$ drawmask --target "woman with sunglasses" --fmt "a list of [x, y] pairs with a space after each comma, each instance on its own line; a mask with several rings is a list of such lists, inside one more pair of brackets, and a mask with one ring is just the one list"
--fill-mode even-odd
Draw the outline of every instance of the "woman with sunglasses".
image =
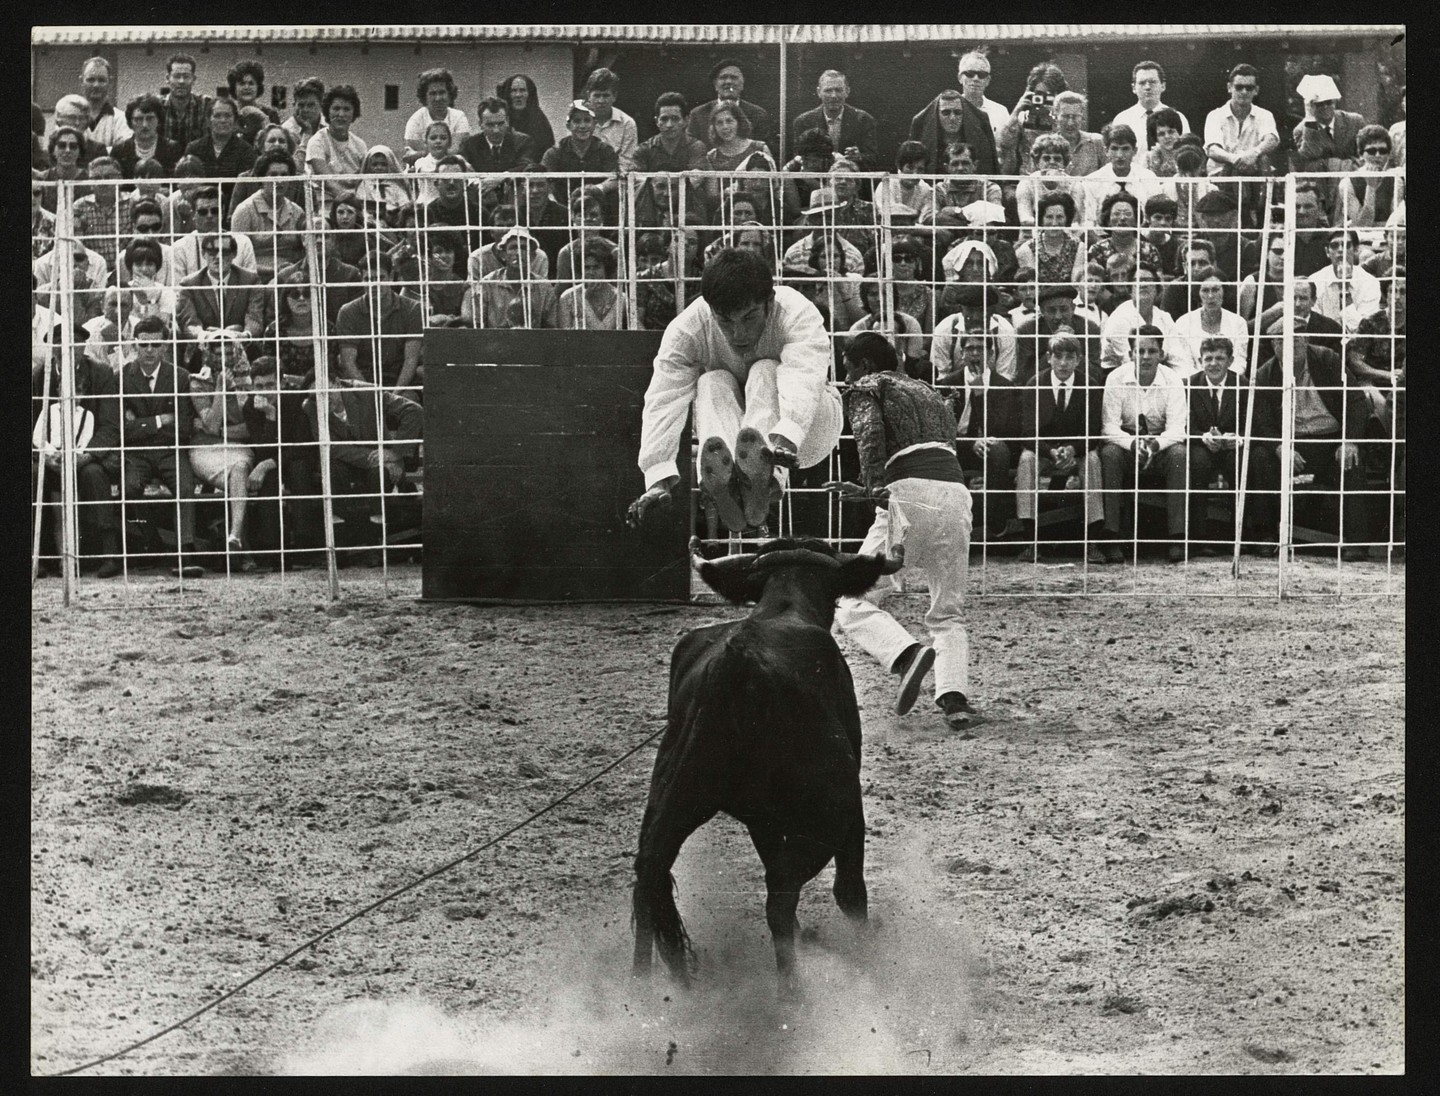
[[1358, 172], [1340, 181], [1338, 191], [1339, 224], [1349, 227], [1383, 226], [1404, 196], [1404, 175], [1388, 166], [1393, 146], [1389, 132], [1379, 125], [1367, 125], [1357, 134], [1356, 147], [1360, 157]]
[[[40, 181], [50, 182], [83, 180], [88, 177], [86, 170], [79, 164], [85, 138], [77, 128], [70, 126], [59, 126], [50, 137], [48, 145], [52, 166], [36, 178]], [[58, 188], [48, 187], [43, 189], [41, 204], [44, 209], [53, 214], [56, 210], [56, 197]]]

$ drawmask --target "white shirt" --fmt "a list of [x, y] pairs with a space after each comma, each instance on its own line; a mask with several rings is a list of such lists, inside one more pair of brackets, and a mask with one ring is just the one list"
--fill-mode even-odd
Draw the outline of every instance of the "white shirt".
[[1157, 327], [1168, 337], [1174, 326], [1174, 321], [1170, 314], [1156, 305], [1152, 310], [1152, 318], [1149, 322], [1144, 320], [1133, 300], [1126, 300], [1119, 304], [1104, 322], [1102, 329], [1102, 346], [1101, 367], [1108, 371], [1122, 365], [1131, 364], [1131, 334], [1139, 327], [1149, 323]]
[[[425, 132], [433, 120], [430, 116], [428, 107], [422, 106], [407, 119], [403, 136], [406, 142], [416, 141], [424, 148]], [[457, 148], [462, 138], [471, 134], [472, 130], [467, 116], [464, 111], [452, 106], [447, 109], [445, 121], [451, 130], [452, 148]]]
[[1201, 323], [1201, 308], [1184, 314], [1176, 320], [1164, 343], [1164, 352], [1172, 370], [1184, 380], [1200, 370], [1199, 360], [1201, 344], [1205, 339], [1218, 336], [1229, 338], [1233, 348], [1232, 373], [1245, 374], [1249, 361], [1248, 348], [1249, 332], [1247, 323], [1237, 312], [1221, 309], [1221, 327], [1218, 333], [1205, 332]]
[[1363, 317], [1380, 310], [1381, 290], [1379, 280], [1358, 265], [1352, 267], [1349, 284], [1345, 286], [1331, 265], [1309, 276], [1317, 291], [1313, 310], [1338, 322], [1347, 330], [1352, 330]]
[[[195, 230], [183, 237], [172, 246], [171, 259], [174, 284], [178, 285], [183, 279], [196, 273], [206, 265], [200, 251], [199, 230]], [[233, 264], [252, 273], [256, 273], [256, 259], [253, 245], [248, 236], [243, 233], [234, 232], [230, 234], [237, 244], [237, 255]]]
[[612, 107], [611, 119], [603, 123], [596, 121], [594, 129], [595, 136], [609, 145], [617, 152], [619, 171], [624, 172], [632, 172], [635, 166], [635, 154], [638, 143], [638, 132], [635, 120], [625, 112], [616, 107]]
[[[782, 262], [787, 265], [800, 266], [808, 265], [811, 250], [815, 242], [815, 234], [811, 232], [802, 237], [785, 250]], [[836, 237], [845, 258], [847, 272], [856, 273], [863, 272], [865, 265], [862, 253], [844, 237]]]
[[[1142, 162], [1148, 151], [1148, 114], [1145, 108], [1139, 102], [1115, 115], [1111, 125], [1123, 124], [1128, 126], [1136, 133], [1136, 158]], [[1181, 112], [1182, 133], [1190, 131], [1190, 124]], [[1162, 102], [1157, 104], [1155, 110], [1164, 109], [1167, 105]]]
[[1011, 110], [1002, 104], [987, 97], [982, 97], [982, 109], [991, 122], [993, 132], [998, 142], [998, 136], [1003, 127], [1007, 124], [1010, 118]]
[[1162, 192], [1159, 177], [1136, 160], [1131, 163], [1129, 174], [1122, 178], [1116, 175], [1113, 166], [1109, 163], [1083, 177], [1086, 195], [1085, 224], [1098, 224], [1101, 207], [1105, 198], [1112, 193], [1118, 192], [1121, 184], [1137, 199], [1142, 221], [1146, 200]]
[[[873, 199], [877, 212], [892, 211], [898, 205], [906, 205], [922, 219], [933, 211], [933, 187], [922, 179], [897, 173], [886, 177], [880, 184], [875, 187]], [[901, 189], [901, 179], [916, 179], [915, 184], [908, 194]]]
[[[962, 337], [966, 332], [964, 313], [957, 311], [944, 319], [935, 327], [931, 343], [930, 357], [934, 378], [940, 378], [956, 371], [956, 354]], [[1017, 368], [1015, 327], [1003, 316], [992, 312], [989, 324], [990, 332], [995, 338], [997, 344], [992, 370], [1009, 380], [1014, 380]]]
[[[679, 472], [675, 457], [700, 375], [711, 370], [728, 370], [744, 386], [750, 367], [726, 342], [707, 302], [699, 296], [667, 326], [654, 365], [654, 372], [645, 396], [638, 463], [648, 488]], [[768, 322], [758, 342], [747, 357], [778, 360], [776, 374], [778, 420], [771, 429], [801, 447], [829, 377], [834, 352], [819, 312], [801, 293], [787, 286], [776, 286]]]
[[[1267, 109], [1253, 105], [1243, 122], [1235, 117], [1229, 101], [1208, 113], [1202, 139], [1207, 150], [1213, 145], [1220, 145], [1227, 153], [1247, 152], [1257, 148], [1265, 136], [1273, 136], [1278, 143], [1279, 136], [1273, 114]], [[1219, 174], [1232, 166], [1212, 160], [1207, 160], [1207, 173], [1211, 175]]]
[[1134, 447], [1139, 414], [1144, 414], [1152, 436], [1158, 431], [1159, 448], [1164, 449], [1186, 440], [1188, 409], [1185, 387], [1175, 372], [1163, 364], [1157, 366], [1155, 378], [1148, 387], [1139, 385], [1133, 363], [1112, 370], [1106, 380], [1102, 408], [1102, 432], [1104, 440], [1128, 450]]

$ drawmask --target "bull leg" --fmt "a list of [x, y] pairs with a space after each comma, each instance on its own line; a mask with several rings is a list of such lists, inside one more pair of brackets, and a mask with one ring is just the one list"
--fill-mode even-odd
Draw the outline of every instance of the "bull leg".
[[775, 951], [781, 999], [792, 1000], [799, 994], [795, 970], [795, 948], [796, 912], [802, 887], [823, 869], [833, 854], [832, 849], [802, 837], [786, 837], [777, 846], [766, 837], [770, 855], [768, 859], [758, 839], [756, 844], [766, 864], [767, 903], [766, 917]]
[[865, 825], [862, 811], [842, 847], [835, 855], [835, 874], [833, 893], [838, 907], [852, 921], [858, 924], [868, 920], [868, 895], [863, 872], [865, 844]]
[[634, 929], [633, 974], [646, 977], [651, 969], [652, 948], [658, 948], [662, 960], [680, 983], [688, 987], [694, 955], [674, 898], [671, 870], [681, 848], [690, 835], [714, 815], [714, 810], [691, 810], [681, 814], [663, 801], [656, 810], [647, 808], [635, 863], [636, 874], [632, 898]]

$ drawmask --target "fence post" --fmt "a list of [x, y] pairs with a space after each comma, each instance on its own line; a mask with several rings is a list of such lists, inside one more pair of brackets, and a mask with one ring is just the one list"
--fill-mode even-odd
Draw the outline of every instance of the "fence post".
[[312, 299], [311, 316], [312, 344], [315, 368], [315, 390], [314, 395], [320, 462], [323, 528], [327, 561], [329, 598], [332, 602], [339, 599], [338, 571], [335, 550], [333, 520], [333, 497], [330, 461], [329, 403], [330, 385], [328, 362], [328, 347], [323, 318], [325, 314], [323, 293], [316, 290], [324, 285], [324, 262], [318, 259], [316, 236], [327, 231], [323, 221], [316, 215], [313, 190], [307, 187], [304, 192], [307, 224], [319, 228], [305, 234], [306, 259], [313, 280], [310, 289]]
[[66, 303], [65, 322], [62, 326], [60, 382], [59, 398], [61, 410], [61, 506], [60, 541], [63, 605], [70, 606], [78, 575], [78, 539], [75, 514], [76, 496], [74, 377], [75, 369], [73, 251], [76, 240], [73, 210], [75, 191], [73, 181], [61, 181], [57, 195], [56, 262], [60, 300]]
[[[1277, 593], [1282, 600], [1288, 598], [1288, 570], [1292, 548], [1293, 503], [1294, 405], [1294, 335], [1295, 313], [1293, 291], [1282, 294], [1283, 324], [1280, 462], [1280, 501]], [[1293, 172], [1286, 177], [1285, 200], [1285, 221], [1286, 249], [1284, 259], [1284, 286], [1293, 287], [1295, 277], [1295, 176]], [[1257, 329], [1256, 338], [1264, 337]], [[1257, 300], [1257, 318], [1260, 312]]]

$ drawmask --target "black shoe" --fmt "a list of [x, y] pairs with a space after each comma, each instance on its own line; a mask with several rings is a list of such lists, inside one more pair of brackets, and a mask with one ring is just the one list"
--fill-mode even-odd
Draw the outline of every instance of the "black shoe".
[[897, 662], [896, 671], [901, 679], [894, 710], [897, 715], [906, 715], [915, 705], [924, 679], [935, 661], [936, 653], [933, 647], [916, 643], [906, 650]]
[[942, 710], [947, 725], [953, 729], [963, 729], [972, 725], [977, 715], [964, 694], [957, 691], [944, 693], [936, 702]]
[[104, 559], [96, 573], [97, 578], [106, 579], [115, 577], [121, 574], [122, 570], [122, 565], [120, 559], [115, 556], [109, 556]]
[[1168, 561], [1172, 563], [1182, 563], [1185, 559], [1185, 550], [1183, 545], [1179, 544], [1171, 544], [1168, 549], [1167, 554]]
[[1122, 564], [1126, 562], [1126, 556], [1122, 548], [1119, 543], [1111, 542], [1103, 545], [1103, 552], [1106, 563], [1115, 564]]
[[1358, 546], [1345, 547], [1341, 551], [1341, 560], [1345, 562], [1363, 562], [1368, 561], [1369, 557], [1368, 549]]

